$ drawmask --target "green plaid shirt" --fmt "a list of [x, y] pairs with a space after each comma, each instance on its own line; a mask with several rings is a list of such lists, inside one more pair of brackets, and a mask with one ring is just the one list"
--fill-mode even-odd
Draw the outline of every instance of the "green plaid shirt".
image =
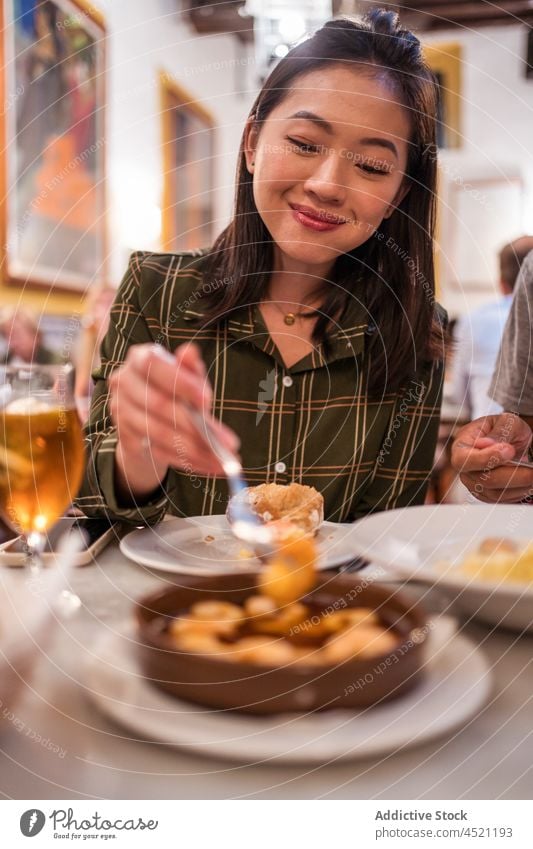
[[438, 428], [443, 376], [442, 363], [424, 367], [407, 382], [401, 391], [370, 400], [365, 389], [372, 364], [366, 345], [369, 331], [367, 314], [354, 297], [344, 319], [331, 335], [331, 349], [326, 355], [320, 346], [287, 370], [256, 305], [242, 307], [221, 327], [203, 329], [194, 323], [202, 313], [200, 293], [210, 285], [202, 277], [203, 251], [178, 254], [134, 253], [112, 308], [110, 326], [103, 343], [90, 416], [86, 431], [88, 454], [86, 477], [77, 502], [87, 515], [109, 514], [130, 523], [155, 523], [167, 512], [182, 516], [224, 513], [228, 496], [225, 480], [169, 469], [158, 499], [133, 509], [117, 503], [114, 486], [114, 456], [117, 438], [110, 416], [107, 377], [123, 363], [130, 345], [158, 342], [171, 351], [186, 341], [194, 340], [201, 349], [214, 393], [214, 414], [239, 435], [244, 472], [249, 484], [299, 482], [313, 486], [325, 496], [325, 518], [334, 521], [352, 521], [370, 512], [423, 503], [433, 460]]

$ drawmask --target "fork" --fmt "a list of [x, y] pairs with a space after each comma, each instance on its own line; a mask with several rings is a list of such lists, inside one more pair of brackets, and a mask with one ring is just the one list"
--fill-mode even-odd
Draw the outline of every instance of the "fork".
[[262, 560], [272, 554], [275, 548], [273, 532], [260, 520], [258, 515], [254, 513], [243, 494], [247, 487], [240, 461], [234, 453], [223, 445], [210, 423], [198, 410], [190, 408], [189, 412], [196, 428], [201, 437], [207, 442], [218, 458], [226, 476], [230, 493], [232, 498], [230, 526], [234, 536], [251, 547], [256, 555]]

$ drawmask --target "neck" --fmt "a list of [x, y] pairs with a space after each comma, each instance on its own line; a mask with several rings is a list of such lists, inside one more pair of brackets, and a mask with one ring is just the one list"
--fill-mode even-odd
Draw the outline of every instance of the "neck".
[[286, 311], [298, 311], [302, 309], [318, 307], [324, 299], [324, 290], [323, 286], [318, 287], [315, 280], [314, 287], [301, 287], [297, 285], [288, 286], [286, 281], [273, 279], [272, 277], [265, 300], [271, 301], [278, 304]]
[[284, 302], [290, 305], [301, 306], [310, 305], [315, 306], [321, 302], [327, 289], [326, 281], [332, 270], [332, 265], [318, 267], [313, 265], [303, 269], [301, 263], [292, 264], [289, 258], [279, 255], [279, 252], [275, 252], [273, 270], [270, 276], [267, 296], [270, 300]]

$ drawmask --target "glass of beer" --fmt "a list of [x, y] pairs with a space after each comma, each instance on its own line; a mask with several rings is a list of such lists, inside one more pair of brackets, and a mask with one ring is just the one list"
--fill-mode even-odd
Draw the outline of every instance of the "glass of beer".
[[40, 556], [46, 542], [46, 533], [62, 515], [78, 492], [84, 468], [84, 454], [82, 434], [73, 394], [73, 365], [43, 366], [34, 364], [26, 366], [8, 367], [0, 371], [0, 512], [5, 521], [25, 539], [28, 562], [35, 572], [41, 565]]

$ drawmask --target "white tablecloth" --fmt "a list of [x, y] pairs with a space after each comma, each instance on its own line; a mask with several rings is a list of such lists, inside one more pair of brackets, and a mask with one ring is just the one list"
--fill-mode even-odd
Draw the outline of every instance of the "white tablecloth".
[[85, 605], [75, 617], [58, 628], [50, 646], [41, 655], [31, 684], [14, 710], [17, 721], [4, 723], [0, 735], [0, 790], [4, 797], [20, 799], [133, 798], [247, 798], [524, 799], [533, 797], [533, 638], [490, 629], [478, 624], [467, 625], [464, 632], [484, 650], [493, 668], [495, 690], [484, 711], [451, 737], [373, 761], [358, 761], [320, 767], [272, 766], [247, 766], [212, 760], [162, 745], [143, 742], [99, 713], [88, 699], [84, 687], [84, 662], [99, 635], [130, 617], [134, 600], [160, 584], [164, 577], [129, 562], [113, 544], [91, 566], [75, 570], [74, 585]]

